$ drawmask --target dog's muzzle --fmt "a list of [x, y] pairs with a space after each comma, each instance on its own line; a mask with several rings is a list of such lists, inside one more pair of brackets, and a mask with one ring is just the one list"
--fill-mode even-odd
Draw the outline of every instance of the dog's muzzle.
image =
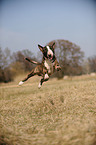
[[48, 54], [48, 58], [52, 58], [51, 53], [49, 56]]

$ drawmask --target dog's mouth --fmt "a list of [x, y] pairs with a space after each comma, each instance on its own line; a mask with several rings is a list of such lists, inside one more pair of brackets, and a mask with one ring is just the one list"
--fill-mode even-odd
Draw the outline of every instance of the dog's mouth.
[[53, 58], [54, 57], [50, 54], [49, 56], [48, 54], [48, 58], [52, 60]]

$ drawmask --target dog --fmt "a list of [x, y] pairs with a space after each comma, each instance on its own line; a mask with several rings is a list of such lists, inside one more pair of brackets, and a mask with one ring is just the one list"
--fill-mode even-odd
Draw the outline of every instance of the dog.
[[42, 76], [42, 78], [39, 83], [38, 88], [42, 88], [41, 87], [43, 83], [44, 82], [49, 80], [49, 78], [55, 71], [56, 69], [57, 71], [61, 70], [61, 68], [55, 56], [55, 52], [54, 49], [55, 43], [54, 43], [50, 46], [48, 46], [48, 45], [44, 47], [40, 45], [38, 45], [39, 49], [41, 50], [43, 54], [43, 58], [41, 63], [39, 63], [30, 59], [31, 58], [25, 58], [26, 60], [32, 63], [38, 65], [33, 69], [32, 70], [29, 74], [28, 74], [26, 78], [19, 82], [19, 85], [21, 85], [31, 77], [35, 75]]

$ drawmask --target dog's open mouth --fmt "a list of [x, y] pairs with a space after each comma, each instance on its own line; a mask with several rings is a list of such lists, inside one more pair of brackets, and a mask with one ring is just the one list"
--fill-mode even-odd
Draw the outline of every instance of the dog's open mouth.
[[52, 55], [48, 55], [48, 56], [49, 59], [53, 59], [53, 56]]

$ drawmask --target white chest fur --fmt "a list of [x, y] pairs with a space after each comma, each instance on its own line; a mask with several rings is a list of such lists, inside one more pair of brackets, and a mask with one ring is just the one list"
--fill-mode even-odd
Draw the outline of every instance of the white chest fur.
[[53, 63], [49, 60], [45, 60], [44, 63], [44, 65], [48, 71], [48, 73], [53, 73], [53, 67], [54, 63]]
[[45, 59], [44, 66], [49, 70], [50, 70], [50, 66], [46, 60]]

